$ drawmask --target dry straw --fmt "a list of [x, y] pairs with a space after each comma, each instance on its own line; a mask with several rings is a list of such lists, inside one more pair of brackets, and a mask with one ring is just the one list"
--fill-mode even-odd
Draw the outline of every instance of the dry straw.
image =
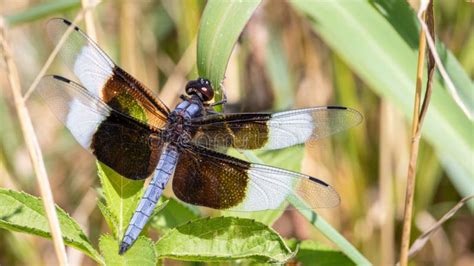
[[[416, 171], [418, 154], [422, 125], [427, 112], [432, 92], [432, 80], [436, 64], [433, 54], [434, 50], [429, 50], [428, 57], [428, 77], [425, 96], [421, 103], [421, 91], [424, 66], [424, 61], [426, 45], [426, 36], [434, 36], [434, 29], [433, 6], [432, 1], [422, 1], [418, 14], [418, 18], [425, 27], [422, 27], [419, 40], [419, 46], [418, 63], [416, 79], [416, 88], [412, 127], [412, 134], [408, 169], [407, 178], [407, 182], [405, 198], [405, 204], [403, 226], [400, 255], [400, 265], [405, 266], [408, 264], [408, 256], [410, 236], [412, 220], [415, 185]], [[427, 27], [425, 21], [429, 22]], [[434, 49], [434, 41], [433, 46]]]
[[49, 223], [49, 227], [53, 241], [59, 265], [67, 265], [67, 258], [58, 218], [56, 211], [52, 192], [38, 141], [33, 126], [30, 116], [21, 93], [21, 86], [17, 68], [13, 60], [11, 50], [6, 38], [6, 28], [2, 18], [0, 18], [0, 42], [3, 50], [3, 54], [7, 69], [8, 79], [11, 87], [16, 109], [18, 114], [21, 128], [30, 157], [35, 172], [46, 214]]

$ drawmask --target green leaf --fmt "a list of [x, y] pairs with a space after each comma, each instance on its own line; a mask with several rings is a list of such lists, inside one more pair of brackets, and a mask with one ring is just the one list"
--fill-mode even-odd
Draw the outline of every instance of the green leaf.
[[146, 265], [154, 266], [157, 264], [158, 260], [156, 253], [154, 249], [154, 245], [151, 239], [141, 236], [137, 240], [125, 254], [121, 255], [118, 254], [118, 241], [110, 235], [102, 235], [99, 241], [100, 250], [104, 257], [106, 265], [125, 265], [130, 266], [134, 265], [141, 266], [148, 266]]
[[156, 244], [156, 250], [160, 258], [169, 258], [181, 260], [198, 261], [223, 261], [241, 259], [250, 259], [263, 262], [264, 261], [277, 262], [282, 263], [288, 260], [294, 255], [279, 235], [266, 225], [252, 220], [232, 217], [220, 217], [216, 218], [207, 218], [194, 221], [177, 227], [167, 232]]
[[[198, 209], [188, 205], [182, 203], [173, 198], [169, 198], [168, 202], [166, 207], [152, 216], [150, 223], [152, 227], [163, 230], [166, 229], [170, 229], [183, 224], [192, 220], [198, 219], [200, 216]], [[160, 200], [164, 200], [163, 195]]]
[[98, 206], [109, 227], [112, 231], [114, 235], [117, 235], [117, 231], [115, 230], [119, 227], [118, 224], [118, 218], [114, 216], [104, 203], [100, 201], [97, 202]]
[[215, 101], [221, 100], [219, 84], [223, 81], [227, 64], [233, 48], [241, 32], [253, 13], [262, 0], [229, 1], [213, 0], [209, 0], [202, 15], [198, 37], [197, 52], [197, 62], [199, 75], [209, 79], [217, 92]]
[[[457, 60], [455, 56], [444, 46], [444, 44], [437, 40], [436, 47], [447, 73], [452, 80], [462, 105], [466, 107], [467, 111], [470, 114], [471, 122], [474, 116], [474, 84], [473, 82]], [[459, 106], [459, 103], [455, 103]], [[449, 94], [451, 97], [453, 95]], [[440, 82], [443, 84], [443, 81]]]
[[6, 22], [11, 26], [16, 26], [23, 23], [29, 22], [50, 16], [50, 15], [62, 12], [64, 12], [81, 7], [81, 0], [62, 0], [60, 1], [50, 1], [46, 3], [39, 4], [29, 8], [24, 11], [11, 15], [6, 15]]
[[[410, 47], [417, 49], [418, 47], [420, 27], [415, 14], [407, 1], [397, 1], [375, 0], [373, 2], [375, 7], [393, 27]], [[468, 109], [472, 117], [474, 110], [474, 94], [472, 93], [473, 87], [472, 81], [462, 68], [460, 64], [449, 50], [448, 51], [440, 40], [436, 40], [437, 51], [444, 65], [456, 88], [461, 100]]]
[[[12, 231], [27, 233], [47, 238], [51, 238], [48, 222], [41, 199], [23, 192], [18, 192], [0, 188], [0, 227]], [[66, 212], [58, 207], [56, 207], [58, 217], [63, 238], [66, 245], [73, 247], [83, 252], [96, 261], [100, 263], [102, 259], [80, 227]]]
[[[408, 119], [412, 117], [413, 108], [417, 52], [418, 28], [414, 11], [406, 4], [399, 4], [389, 8], [383, 5], [383, 1], [335, 1], [291, 0], [291, 4], [304, 15], [310, 18], [312, 28], [323, 38], [327, 45], [333, 49], [370, 88], [402, 110]], [[474, 139], [472, 135], [474, 125], [466, 116], [450, 96], [444, 84], [438, 74], [434, 81], [433, 93], [427, 117], [423, 127], [423, 137], [432, 144], [439, 158], [449, 157], [449, 160], [442, 160], [443, 165], [460, 193], [465, 196], [474, 193], [474, 168], [471, 161], [465, 158], [471, 158], [474, 148]], [[454, 83], [459, 89], [463, 90], [462, 95], [466, 95], [474, 91], [472, 83], [454, 58], [445, 48], [440, 48], [447, 55], [443, 59]], [[469, 97], [465, 96], [463, 100], [469, 101]]]
[[117, 238], [121, 238], [125, 231], [143, 193], [144, 181], [137, 181], [128, 179], [123, 177], [102, 163], [97, 162], [98, 173], [102, 186], [106, 202], [106, 208], [110, 214], [107, 214], [109, 220], [110, 217], [109, 226], [117, 226], [111, 229], [115, 232]]
[[289, 67], [289, 63], [286, 57], [286, 54], [282, 46], [283, 41], [281, 37], [282, 33], [273, 27], [272, 28], [274, 29], [269, 32], [269, 40], [267, 45], [268, 49], [266, 51], [266, 59], [265, 67], [272, 85], [273, 90], [275, 91], [274, 95], [275, 99], [274, 108], [276, 110], [282, 110], [289, 109], [293, 106], [295, 97], [293, 87], [294, 89], [294, 84]]
[[337, 265], [341, 266], [348, 265], [355, 265], [348, 257], [341, 252], [333, 249], [313, 240], [305, 240], [300, 242], [293, 240], [286, 241], [292, 249], [297, 249], [297, 254], [294, 259], [304, 265], [316, 266], [317, 265]]

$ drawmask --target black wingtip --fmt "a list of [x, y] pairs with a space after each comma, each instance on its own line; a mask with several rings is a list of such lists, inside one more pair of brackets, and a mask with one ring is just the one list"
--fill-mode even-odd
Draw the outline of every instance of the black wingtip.
[[335, 109], [346, 110], [347, 108], [348, 107], [338, 106], [327, 106], [327, 109]]
[[57, 75], [52, 75], [53, 78], [59, 80], [63, 82], [70, 83], [70, 80], [61, 76]]
[[62, 19], [62, 20], [65, 24], [69, 26], [72, 25], [72, 22], [69, 21], [65, 19]]
[[313, 177], [309, 176], [309, 179], [312, 181], [320, 184], [327, 187], [330, 185], [326, 183], [321, 180], [318, 179]]
[[130, 247], [130, 245], [124, 242], [123, 241], [120, 245], [119, 252], [118, 251], [119, 255], [123, 255]]
[[65, 19], [62, 19], [63, 23], [67, 25], [69, 28], [71, 25], [74, 26], [74, 30], [78, 31], [80, 30], [79, 27], [78, 27], [72, 23], [72, 22]]

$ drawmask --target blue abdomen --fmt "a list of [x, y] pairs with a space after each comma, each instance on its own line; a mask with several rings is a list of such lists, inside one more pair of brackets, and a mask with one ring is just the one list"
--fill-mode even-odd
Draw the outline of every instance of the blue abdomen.
[[121, 242], [120, 247], [119, 254], [123, 254], [135, 241], [151, 216], [156, 205], [168, 181], [174, 173], [178, 158], [177, 148], [172, 145], [164, 145], [158, 164], [153, 174], [153, 177], [140, 201], [138, 206], [134, 213]]

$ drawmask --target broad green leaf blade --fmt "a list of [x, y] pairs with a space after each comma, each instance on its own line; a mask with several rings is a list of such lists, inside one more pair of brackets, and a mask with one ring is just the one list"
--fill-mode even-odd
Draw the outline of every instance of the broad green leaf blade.
[[[0, 227], [9, 230], [31, 234], [47, 238], [51, 238], [47, 218], [41, 200], [38, 198], [23, 192], [18, 192], [0, 188]], [[81, 251], [99, 263], [103, 260], [94, 248], [78, 224], [63, 210], [56, 206], [57, 212], [62, 234], [65, 244]]]
[[[387, 20], [407, 43], [413, 48], [418, 48], [418, 38], [421, 27], [419, 25], [415, 13], [406, 1], [396, 1], [374, 0], [374, 6]], [[450, 76], [454, 84], [463, 106], [467, 107], [468, 112], [472, 118], [474, 111], [474, 93], [472, 93], [474, 87], [469, 77], [462, 68], [460, 64], [453, 55], [443, 44], [440, 40], [436, 40], [437, 51], [449, 76]]]
[[121, 255], [118, 254], [118, 241], [110, 235], [102, 235], [99, 241], [100, 250], [104, 257], [106, 265], [124, 265], [131, 266], [135, 265], [140, 266], [155, 266], [158, 261], [152, 240], [148, 238], [141, 236], [137, 240], [132, 246], [125, 254]]
[[[372, 5], [370, 1], [335, 1], [291, 0], [291, 4], [304, 15], [310, 18], [312, 27], [339, 56], [376, 92], [402, 110], [408, 118], [412, 116], [417, 58], [417, 45], [410, 40], [418, 39], [417, 30], [401, 30], [393, 26], [393, 17], [400, 17], [400, 20], [409, 23], [404, 27], [409, 27], [415, 16], [414, 12], [406, 5], [397, 5], [397, 9], [385, 9], [379, 12], [378, 5]], [[450, 96], [438, 75], [434, 81], [433, 93], [431, 102], [423, 129], [423, 135], [434, 147], [439, 157], [449, 156], [462, 171], [454, 171], [443, 162], [445, 168], [461, 193], [466, 197], [466, 187], [470, 188], [471, 194], [474, 189], [474, 168], [471, 161], [465, 158], [472, 158], [474, 147], [474, 139], [472, 135], [474, 125], [466, 116]], [[448, 72], [456, 71], [456, 75], [450, 75], [456, 85], [464, 90], [472, 92], [474, 87], [460, 67], [452, 67]], [[456, 65], [454, 57], [449, 57], [447, 66]], [[468, 179], [458, 176], [460, 172], [467, 173]]]
[[273, 90], [275, 91], [274, 95], [275, 99], [274, 108], [276, 110], [284, 110], [289, 109], [293, 106], [295, 97], [294, 92], [294, 84], [289, 67], [289, 63], [286, 57], [286, 54], [282, 46], [281, 32], [279, 32], [275, 29], [270, 31], [268, 44], [267, 45], [268, 48], [265, 55], [267, 59], [265, 65], [265, 67], [272, 85]]
[[[462, 102], [462, 105], [466, 107], [471, 119], [474, 117], [474, 84], [460, 64], [452, 53], [445, 47], [441, 41], [437, 40], [436, 45], [438, 53], [449, 76], [452, 80], [459, 98]], [[454, 96], [450, 94], [451, 98]]]
[[213, 0], [209, 0], [207, 3], [201, 19], [198, 37], [197, 54], [197, 59], [198, 71], [200, 76], [209, 79], [217, 92], [216, 101], [221, 99], [219, 84], [223, 81], [226, 68], [230, 55], [237, 40], [244, 27], [262, 0], [229, 1]]
[[177, 227], [167, 232], [156, 244], [156, 250], [159, 257], [193, 261], [223, 261], [241, 259], [250, 259], [262, 262], [277, 262], [282, 263], [290, 259], [293, 255], [292, 251], [288, 248], [282, 238], [270, 228], [263, 224], [252, 220], [232, 217], [220, 217], [216, 218], [209, 218], [197, 220]]
[[315, 241], [311, 240], [306, 240], [299, 242], [294, 240], [290, 240], [286, 242], [293, 250], [297, 249], [298, 252], [293, 260], [295, 260], [303, 265], [337, 265], [341, 266], [356, 265], [348, 257], [341, 252], [333, 249], [327, 246]]
[[110, 168], [100, 163], [97, 163], [98, 173], [102, 186], [106, 202], [106, 207], [110, 213], [109, 217], [115, 217], [110, 220], [116, 222], [107, 222], [111, 225], [117, 224], [117, 228], [112, 228], [113, 232], [116, 232], [116, 237], [121, 238], [125, 231], [143, 193], [144, 181], [137, 181], [124, 178]]
[[[159, 212], [152, 216], [150, 223], [151, 226], [158, 229], [165, 230], [170, 229], [196, 219], [200, 217], [199, 211], [195, 208], [190, 205], [186, 205], [172, 198], [169, 198], [167, 206]], [[165, 197], [161, 197], [160, 201], [164, 198]]]

